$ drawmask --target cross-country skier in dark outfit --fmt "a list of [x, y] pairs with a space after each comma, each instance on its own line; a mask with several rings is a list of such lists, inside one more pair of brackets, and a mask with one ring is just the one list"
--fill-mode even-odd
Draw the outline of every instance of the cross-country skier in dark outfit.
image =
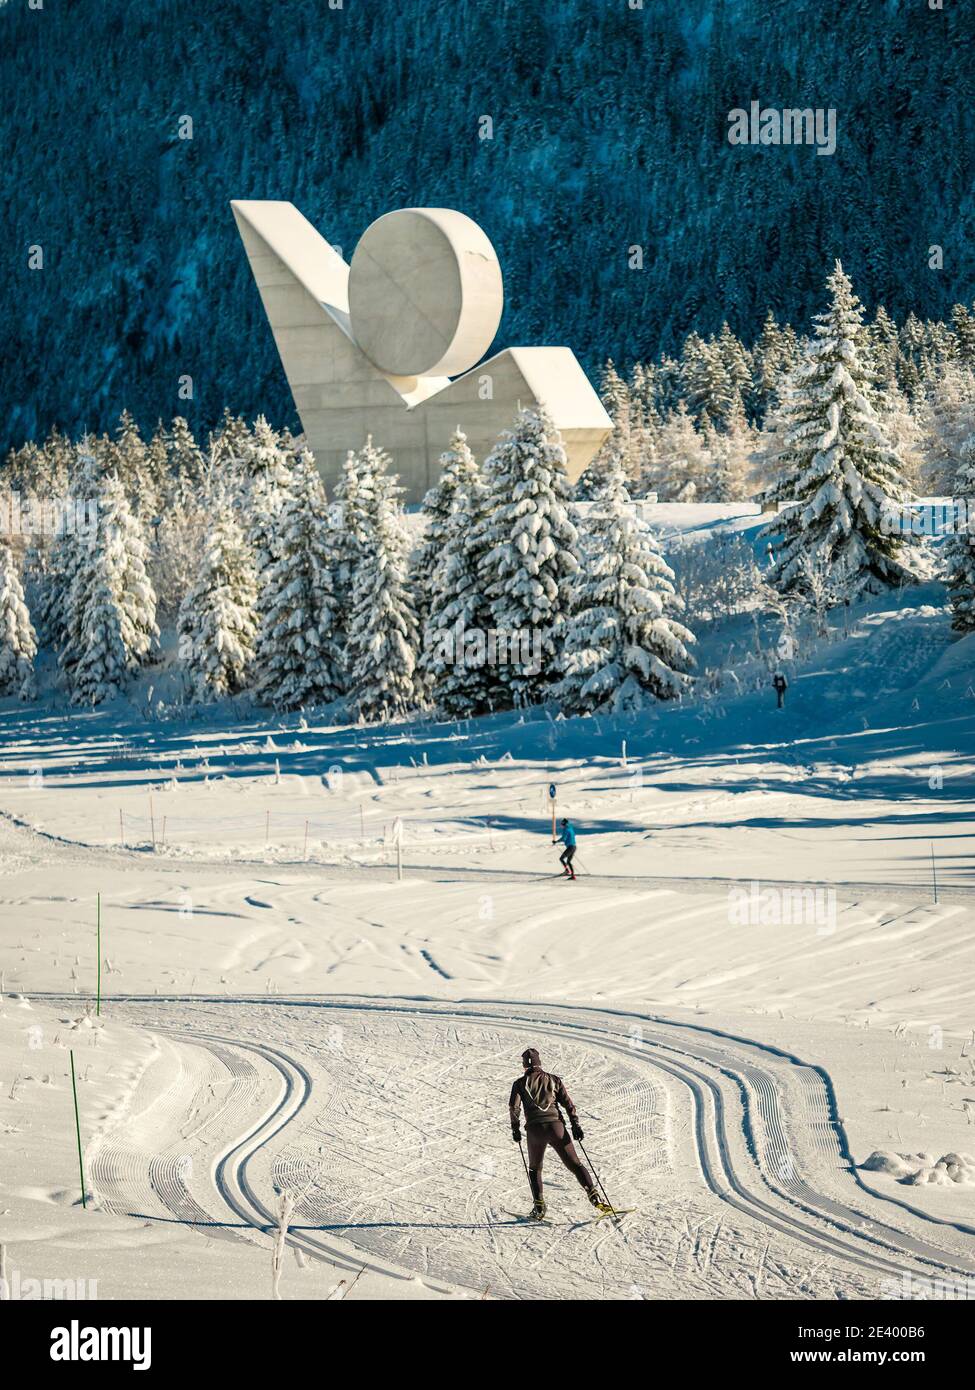
[[576, 831], [567, 818], [562, 818], [561, 823], [562, 833], [557, 842], [565, 844], [565, 848], [560, 857], [560, 862], [563, 866], [565, 875], [572, 879], [576, 877], [571, 864], [576, 852]]
[[534, 1203], [531, 1215], [535, 1219], [543, 1219], [546, 1210], [541, 1173], [546, 1147], [551, 1146], [585, 1190], [591, 1204], [599, 1210], [608, 1210], [600, 1200], [589, 1171], [580, 1160], [571, 1139], [567, 1135], [559, 1107], [563, 1107], [569, 1118], [573, 1138], [581, 1141], [584, 1136], [574, 1105], [560, 1077], [546, 1072], [541, 1068], [538, 1050], [529, 1047], [522, 1054], [524, 1073], [511, 1086], [509, 1109], [513, 1140], [521, 1142], [520, 1117], [523, 1109], [525, 1116], [529, 1177]]

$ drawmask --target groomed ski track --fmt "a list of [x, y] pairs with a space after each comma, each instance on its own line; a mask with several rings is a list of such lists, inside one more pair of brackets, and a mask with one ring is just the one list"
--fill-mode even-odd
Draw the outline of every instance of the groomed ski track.
[[[268, 1233], [277, 1226], [275, 1187], [292, 1191], [297, 1199], [287, 1242], [303, 1253], [355, 1273], [365, 1268], [404, 1279], [419, 1278], [434, 1291], [464, 1290], [475, 1296], [539, 1297], [535, 1282], [526, 1275], [536, 1265], [552, 1264], [552, 1297], [578, 1296], [561, 1288], [555, 1248], [572, 1231], [575, 1237], [570, 1257], [590, 1281], [593, 1297], [642, 1297], [641, 1269], [649, 1253], [635, 1237], [638, 1228], [667, 1219], [640, 1200], [628, 1227], [585, 1232], [585, 1215], [572, 1182], [554, 1189], [559, 1211], [570, 1218], [564, 1230], [513, 1228], [499, 1203], [473, 1208], [469, 1197], [458, 1193], [462, 1216], [442, 1210], [439, 1222], [422, 1219], [409, 1203], [409, 1190], [426, 1180], [408, 1171], [401, 1220], [358, 1210], [343, 1210], [306, 1140], [319, 1115], [341, 1112], [346, 1100], [340, 1091], [318, 1096], [316, 1066], [309, 1063], [298, 1043], [354, 1021], [368, 1025], [371, 1036], [405, 1024], [431, 1033], [455, 1027], [511, 1038], [511, 1057], [526, 1035], [554, 1049], [568, 1040], [607, 1061], [639, 1069], [673, 1111], [663, 1117], [673, 1161], [685, 1175], [690, 1167], [725, 1213], [745, 1233], [758, 1231], [793, 1259], [800, 1250], [817, 1270], [861, 1276], [839, 1296], [876, 1294], [879, 1281], [898, 1282], [908, 1273], [917, 1279], [958, 1279], [974, 1273], [969, 1227], [927, 1221], [904, 1200], [877, 1195], [853, 1167], [829, 1076], [802, 1060], [745, 1038], [666, 1018], [545, 1004], [340, 998], [125, 996], [112, 1002], [126, 1021], [143, 1024], [180, 1049], [189, 1045], [207, 1054], [220, 1079], [231, 1087], [207, 1122], [202, 1137], [211, 1179], [208, 1197], [198, 1186], [191, 1197], [178, 1166], [185, 1163], [185, 1125], [167, 1153], [158, 1147], [140, 1174], [140, 1156], [128, 1154], [125, 1164], [114, 1159], [111, 1142], [100, 1146], [91, 1162], [95, 1188], [118, 1211], [140, 1212], [138, 1194], [149, 1189], [176, 1220], [212, 1227], [220, 1235], [228, 1224]], [[749, 1275], [739, 1289], [735, 1276], [718, 1277], [714, 1250], [725, 1218], [719, 1218], [709, 1250], [698, 1227], [689, 1292], [710, 1296], [789, 1296], [772, 1289], [767, 1268]], [[246, 1007], [272, 1021], [277, 1012], [288, 1031], [288, 1045], [240, 1037], [231, 1025]], [[437, 1229], [466, 1237], [460, 1254], [440, 1262]], [[255, 1113], [251, 1072], [273, 1072], [274, 1081]], [[491, 1095], [500, 1156], [504, 1133], [504, 1095]], [[192, 1025], [194, 1012], [224, 1018], [226, 1031]], [[792, 1296], [830, 1296], [829, 1275]], [[601, 1154], [601, 1129], [586, 1130], [594, 1162]], [[545, 1168], [551, 1202], [554, 1183], [562, 1181], [554, 1161]], [[457, 1117], [429, 1114], [430, 1134]], [[832, 1173], [827, 1192], [806, 1169]], [[622, 1180], [608, 1166], [602, 1172], [611, 1188]], [[635, 1194], [623, 1189], [616, 1198], [629, 1206]], [[513, 1164], [510, 1192], [521, 1192]], [[603, 1249], [606, 1239], [621, 1242], [621, 1250]], [[212, 1146], [206, 1127], [223, 1141]], [[429, 1163], [441, 1162], [433, 1143]]]

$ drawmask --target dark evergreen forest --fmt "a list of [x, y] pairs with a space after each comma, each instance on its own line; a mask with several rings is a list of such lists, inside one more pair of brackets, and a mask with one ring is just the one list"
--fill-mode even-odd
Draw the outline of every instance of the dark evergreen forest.
[[[395, 206], [454, 206], [480, 221], [500, 252], [508, 299], [497, 345], [567, 343], [594, 375], [608, 355], [622, 365], [678, 349], [687, 332], [712, 333], [726, 320], [747, 343], [756, 338], [768, 309], [804, 330], [821, 300], [824, 273], [839, 256], [870, 311], [882, 301], [895, 317], [950, 318], [951, 305], [975, 298], [972, 252], [975, 211], [975, 4], [962, 0], [834, 0], [644, 0], [485, 0], [300, 0], [45, 0], [40, 11], [11, 0], [0, 6], [3, 294], [0, 303], [2, 450], [57, 424], [69, 431], [110, 428], [126, 405], [144, 429], [180, 413], [201, 433], [225, 409], [294, 424], [293, 406], [227, 204], [232, 197], [291, 199], [348, 257], [369, 221]], [[839, 144], [830, 158], [808, 147], [733, 147], [727, 142], [728, 111], [757, 99], [765, 105], [836, 108]], [[944, 247], [944, 269], [928, 268], [932, 244]], [[193, 400], [177, 396], [184, 373], [193, 379]], [[644, 247], [643, 269], [629, 268], [633, 245]], [[484, 115], [493, 121], [493, 139], [481, 139]]]

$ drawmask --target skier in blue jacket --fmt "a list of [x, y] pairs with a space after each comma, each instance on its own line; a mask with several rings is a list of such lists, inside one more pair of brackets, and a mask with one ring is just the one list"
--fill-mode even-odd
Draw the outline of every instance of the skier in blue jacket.
[[574, 828], [567, 818], [562, 818], [560, 825], [563, 832], [556, 843], [562, 843], [565, 847], [560, 857], [560, 862], [563, 866], [565, 876], [574, 880], [576, 876], [572, 867], [572, 861], [576, 852], [576, 833]]

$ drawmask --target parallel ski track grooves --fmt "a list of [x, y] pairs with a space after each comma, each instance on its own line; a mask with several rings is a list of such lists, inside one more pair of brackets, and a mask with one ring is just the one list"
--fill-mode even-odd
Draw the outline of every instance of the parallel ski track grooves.
[[[215, 1187], [229, 1208], [248, 1225], [271, 1235], [278, 1227], [277, 1219], [256, 1194], [247, 1176], [247, 1167], [254, 1155], [291, 1122], [305, 1106], [312, 1091], [311, 1077], [301, 1063], [276, 1048], [188, 1029], [153, 1026], [153, 1031], [195, 1041], [222, 1055], [221, 1049], [238, 1049], [256, 1054], [273, 1066], [282, 1079], [282, 1091], [272, 1108], [242, 1137], [234, 1140], [215, 1160], [212, 1168]], [[347, 1271], [359, 1274], [363, 1269], [408, 1281], [416, 1278], [415, 1272], [362, 1254], [354, 1254], [293, 1226], [288, 1231], [287, 1242], [305, 1253], [322, 1258]], [[425, 1280], [433, 1288], [449, 1293], [451, 1287], [441, 1280]]]
[[[514, 1029], [530, 1024], [536, 1032], [559, 1038], [569, 1030], [597, 1047], [643, 1061], [681, 1082], [693, 1100], [695, 1141], [704, 1181], [720, 1201], [789, 1238], [875, 1274], [903, 1276], [906, 1261], [967, 1274], [956, 1257], [823, 1197], [800, 1181], [778, 1189], [760, 1168], [748, 1110], [752, 1097], [742, 1073], [664, 1041], [645, 1038], [641, 1051], [591, 1023], [533, 1016], [552, 1006], [514, 1004], [504, 1013], [493, 1013], [479, 1001], [459, 1006], [431, 1001], [370, 1001], [366, 999], [260, 998], [231, 1000], [216, 995], [191, 1001], [224, 1006], [246, 1002], [364, 1013], [397, 1013]], [[251, 1158], [298, 1115], [312, 1092], [312, 1080], [301, 1064], [277, 1048], [197, 1030], [152, 1023], [152, 1031], [189, 1039], [212, 1049], [238, 1049], [261, 1056], [281, 1075], [282, 1093], [273, 1106], [243, 1137], [233, 1141], [214, 1162], [214, 1182], [224, 1202], [247, 1224], [267, 1233], [277, 1229], [277, 1220], [256, 1194], [246, 1172]], [[744, 1138], [761, 1180], [783, 1208], [750, 1190], [735, 1167], [726, 1127], [726, 1110], [719, 1084], [694, 1064], [704, 1062], [739, 1088]], [[411, 1280], [417, 1272], [365, 1254], [350, 1254], [348, 1244], [340, 1246], [293, 1227], [288, 1234], [288, 1242], [347, 1270], [367, 1269]], [[761, 1049], [822, 1075], [786, 1052], [691, 1024], [643, 1016], [643, 1023], [701, 1033]], [[186, 1004], [182, 995], [124, 995], [117, 1004]], [[832, 1120], [841, 1154], [848, 1157], [846, 1139], [836, 1119]], [[432, 1285], [449, 1288], [442, 1279]]]
[[[744, 1073], [688, 1053], [686, 1049], [657, 1039], [645, 1041], [645, 1049], [638, 1052], [606, 1030], [582, 1022], [541, 1020], [523, 1012], [533, 1006], [519, 1005], [520, 1018], [509, 1012], [497, 1016], [476, 1003], [465, 1009], [421, 1003], [278, 999], [273, 1004], [451, 1018], [515, 1030], [528, 1022], [535, 1031], [557, 1037], [569, 1028], [595, 1046], [624, 1055], [632, 1062], [636, 1056], [682, 1083], [692, 1097], [697, 1152], [704, 1180], [711, 1191], [732, 1208], [791, 1239], [876, 1274], [902, 1276], [906, 1260], [962, 1273], [956, 1257], [849, 1209], [817, 1193], [799, 1180], [789, 1181], [785, 1190], [774, 1185], [760, 1167], [749, 1111], [752, 1098]], [[252, 1156], [299, 1113], [311, 1093], [311, 1078], [299, 1062], [273, 1047], [190, 1030], [161, 1028], [165, 1032], [211, 1045], [248, 1050], [264, 1057], [281, 1075], [285, 1091], [273, 1109], [220, 1156], [214, 1167], [214, 1180], [224, 1200], [239, 1217], [262, 1230], [274, 1230], [278, 1222], [256, 1195], [247, 1177], [247, 1166]], [[699, 1068], [701, 1061], [729, 1079], [738, 1089], [742, 1106], [742, 1132], [760, 1179], [782, 1206], [751, 1190], [735, 1167], [726, 1124], [727, 1111], [719, 1084]], [[394, 1265], [357, 1255], [299, 1229], [289, 1230], [288, 1242], [352, 1271], [365, 1268], [408, 1279], [415, 1275]], [[784, 1146], [772, 1080], [756, 1066], [744, 1067], [762, 1078], [766, 1114], [777, 1146]], [[666, 1020], [645, 1019], [649, 1023], [724, 1036], [714, 1031]], [[843, 1155], [847, 1144], [837, 1121], [832, 1122]], [[141, 1002], [167, 1002], [167, 996], [150, 996]], [[806, 1067], [782, 1051], [779, 1056]], [[208, 1002], [227, 1004], [227, 999], [215, 998]], [[735, 1039], [741, 1043], [761, 1047], [750, 1040]], [[185, 1002], [175, 995], [168, 1002]], [[648, 1055], [647, 1048], [664, 1055]]]

